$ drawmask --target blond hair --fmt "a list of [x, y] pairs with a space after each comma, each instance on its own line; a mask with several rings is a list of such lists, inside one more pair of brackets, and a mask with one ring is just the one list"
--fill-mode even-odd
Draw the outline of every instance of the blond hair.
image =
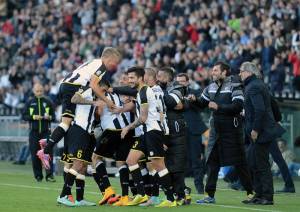
[[120, 52], [117, 48], [111, 47], [105, 47], [102, 53], [101, 58], [105, 58], [113, 56], [119, 59], [123, 58], [122, 57], [122, 56]]

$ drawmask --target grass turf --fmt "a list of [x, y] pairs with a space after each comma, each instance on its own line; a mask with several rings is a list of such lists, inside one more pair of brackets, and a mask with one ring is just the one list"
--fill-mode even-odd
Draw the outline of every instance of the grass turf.
[[[32, 170], [30, 165], [20, 166], [13, 165], [7, 162], [0, 162], [0, 211], [5, 212], [16, 211], [28, 212], [69, 211], [95, 211], [110, 212], [114, 211], [127, 212], [136, 211], [134, 212], [145, 211], [166, 211], [166, 208], [155, 208], [151, 207], [147, 208], [135, 207], [124, 207], [102, 206], [78, 208], [70, 208], [62, 206], [58, 206], [56, 203], [56, 199], [60, 192], [63, 183], [61, 175], [56, 177], [57, 183], [49, 183], [44, 181], [39, 183], [34, 180], [32, 176]], [[275, 206], [251, 206], [242, 204], [241, 202], [246, 196], [244, 192], [229, 190], [226, 183], [219, 179], [218, 188], [216, 195], [216, 199], [217, 203], [213, 205], [196, 205], [195, 200], [203, 197], [203, 195], [192, 194], [193, 201], [192, 205], [173, 208], [170, 210], [187, 212], [192, 211], [210, 212], [219, 211], [224, 212], [263, 211], [268, 212], [272, 211], [285, 212], [300, 212], [300, 196], [298, 193], [294, 194], [281, 194], [275, 195]], [[98, 202], [101, 197], [98, 191], [97, 187], [92, 178], [88, 177], [86, 181], [86, 186], [85, 199], [91, 201]], [[119, 180], [118, 178], [110, 178], [112, 185], [117, 189], [115, 190], [120, 191]], [[275, 189], [282, 188], [283, 184], [281, 180], [275, 180]], [[191, 179], [187, 178], [186, 181], [187, 185], [194, 187]], [[297, 191], [300, 191], [300, 181], [295, 181]], [[73, 188], [73, 195], [75, 192]]]

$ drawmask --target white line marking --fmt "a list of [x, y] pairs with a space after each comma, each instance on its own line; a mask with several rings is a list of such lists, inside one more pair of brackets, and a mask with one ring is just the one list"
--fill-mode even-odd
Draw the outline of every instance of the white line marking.
[[[271, 212], [283, 212], [281, 211], [274, 210], [260, 209], [256, 208], [242, 207], [229, 205], [211, 204], [201, 204], [204, 206], [211, 206], [218, 207], [229, 208], [236, 209], [249, 210], [254, 211]], [[20, 188], [37, 189], [46, 190], [59, 191], [62, 189], [56, 188], [43, 187], [37, 186], [33, 186], [17, 184], [1, 183], [0, 182], [0, 186], [7, 186]], [[97, 195], [99, 195], [99, 192], [88, 192], [88, 191], [84, 193], [87, 193]], [[197, 195], [193, 195], [191, 196], [195, 196]], [[199, 205], [200, 207], [202, 206], [200, 205]], [[198, 194], [197, 196], [199, 196]]]

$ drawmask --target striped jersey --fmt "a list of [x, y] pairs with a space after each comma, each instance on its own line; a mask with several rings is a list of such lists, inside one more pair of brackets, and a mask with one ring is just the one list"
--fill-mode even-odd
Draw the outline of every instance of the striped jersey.
[[[123, 113], [117, 114], [112, 113], [108, 108], [106, 105], [103, 109], [103, 111], [100, 117], [101, 122], [101, 126], [103, 130], [103, 131], [107, 129], [110, 130], [120, 130], [126, 126], [128, 126], [130, 122], [130, 117], [127, 115]], [[123, 107], [123, 103], [122, 103], [118, 94], [112, 93], [106, 93], [106, 97], [110, 100], [118, 107]]]
[[150, 88], [153, 90], [155, 97], [155, 98], [158, 102], [157, 112], [161, 113], [160, 114], [160, 120], [162, 124], [164, 131], [164, 132], [167, 136], [169, 133], [169, 129], [167, 123], [167, 116], [166, 111], [167, 113], [166, 106], [164, 100], [164, 93], [160, 86], [159, 85], [155, 85]]
[[93, 74], [99, 77], [103, 75], [105, 73], [106, 69], [105, 65], [104, 64], [101, 59], [94, 59], [89, 61], [88, 61], [79, 66], [79, 67], [69, 74], [67, 75], [63, 81], [63, 83], [67, 83], [76, 85], [87, 86], [89, 83]]
[[[74, 122], [74, 123], [82, 128], [89, 133], [91, 133], [92, 129], [91, 129], [93, 121], [94, 121], [94, 115], [95, 107], [92, 105], [85, 105], [77, 104], [76, 107]], [[88, 100], [94, 101], [94, 98], [93, 92], [91, 88], [89, 88], [81, 93], [82, 97]]]
[[146, 104], [148, 104], [148, 116], [146, 122], [141, 126], [143, 130], [144, 133], [153, 130], [164, 131], [163, 125], [161, 121], [161, 114], [158, 110], [160, 107], [159, 101], [156, 99], [155, 94], [151, 88], [147, 86], [143, 86], [140, 90], [137, 95], [136, 108], [136, 113], [138, 118], [139, 118], [141, 105]]

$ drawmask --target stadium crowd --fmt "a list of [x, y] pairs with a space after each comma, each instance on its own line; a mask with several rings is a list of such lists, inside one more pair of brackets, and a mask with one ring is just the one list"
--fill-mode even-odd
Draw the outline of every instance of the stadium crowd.
[[173, 66], [178, 73], [188, 73], [194, 88], [202, 87], [208, 84], [210, 77], [209, 73], [212, 66], [217, 60], [225, 60], [231, 65], [233, 73], [238, 73], [239, 66], [245, 61], [255, 61], [263, 71], [265, 77], [265, 81], [269, 83], [272, 91], [279, 93], [292, 93], [299, 89], [300, 67], [300, 2], [296, 0], [289, 1], [277, 0], [247, 0], [243, 1], [223, 0], [202, 1], [198, 0], [153, 1], [117, 0], [57, 0], [53, 1], [35, 0], [10, 1], [6, 0], [0, 0], [0, 15], [0, 49], [1, 53], [0, 62], [0, 103], [12, 108], [20, 108], [30, 94], [32, 86], [35, 82], [39, 81], [44, 85], [46, 93], [54, 100], [58, 91], [59, 85], [64, 76], [84, 61], [99, 56], [105, 46], [116, 46], [123, 50], [124, 57], [116, 71], [110, 73], [110, 80], [116, 79], [126, 68], [135, 64], [145, 66]]

